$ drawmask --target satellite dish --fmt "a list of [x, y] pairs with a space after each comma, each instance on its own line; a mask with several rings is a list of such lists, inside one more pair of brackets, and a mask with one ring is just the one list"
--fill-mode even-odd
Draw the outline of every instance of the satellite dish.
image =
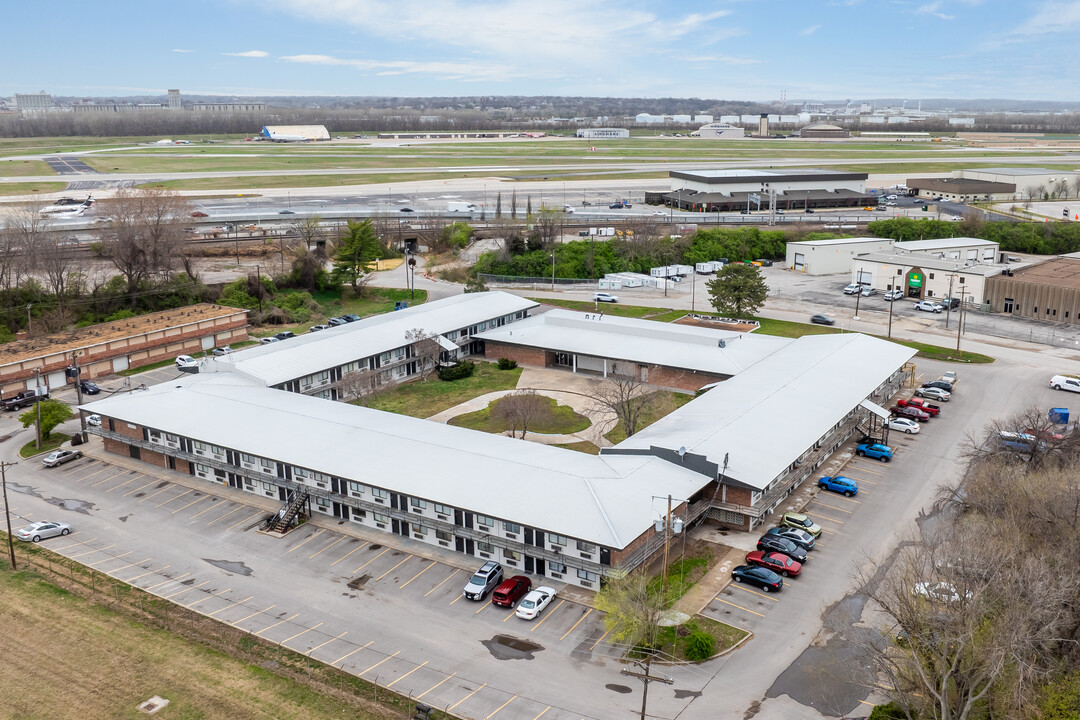
[[680, 457], [684, 457], [687, 451], [686, 447], [685, 446], [681, 446], [678, 451], [678, 453]]

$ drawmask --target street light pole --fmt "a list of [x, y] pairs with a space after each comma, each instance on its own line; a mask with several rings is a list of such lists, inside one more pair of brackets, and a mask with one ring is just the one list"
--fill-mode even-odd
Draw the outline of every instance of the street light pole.
[[552, 265], [551, 286], [551, 291], [554, 292], [555, 286], [555, 255], [553, 251], [551, 254]]
[[0, 484], [2, 484], [7, 529], [9, 552], [11, 567], [13, 571], [17, 570], [12, 531], [11, 525], [10, 510], [8, 505], [6, 489], [6, 468], [18, 463], [9, 463], [5, 461], [0, 461]]

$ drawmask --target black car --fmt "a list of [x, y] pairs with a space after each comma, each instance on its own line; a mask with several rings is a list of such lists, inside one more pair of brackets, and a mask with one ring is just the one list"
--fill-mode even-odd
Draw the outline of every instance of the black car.
[[613, 203], [609, 205], [610, 210], [611, 209], [623, 209], [624, 205], [621, 203]]
[[361, 316], [354, 314], [348, 314], [341, 317], [346, 323], [350, 323], [355, 322], [361, 320]]
[[398, 211], [405, 213], [411, 213], [415, 211], [411, 208], [403, 207]]
[[782, 590], [784, 580], [776, 573], [766, 568], [752, 565], [739, 565], [732, 570], [733, 581], [739, 583], [743, 582], [755, 585], [766, 592]]
[[90, 395], [100, 394], [100, 388], [94, 382], [85, 380], [80, 382], [80, 388], [82, 393]]
[[941, 380], [934, 380], [922, 384], [923, 389], [932, 387], [941, 389], [951, 393], [953, 390], [953, 385], [947, 381]]
[[334, 327], [346, 324], [348, 321], [341, 317], [333, 317], [328, 320], [328, 326]]
[[808, 551], [813, 549], [815, 545], [815, 538], [808, 532], [794, 528], [781, 526], [772, 528], [767, 531], [766, 535], [777, 536], [786, 539], [800, 547]]
[[804, 212], [808, 214], [812, 214], [815, 212], [814, 210], [810, 208], [806, 208]]
[[827, 315], [821, 314], [816, 314], [811, 316], [810, 321], [815, 324], [828, 325], [830, 326], [835, 324], [835, 320]]
[[807, 560], [807, 551], [791, 541], [777, 535], [769, 534], [765, 534], [757, 541], [757, 549], [764, 551], [777, 551], [785, 554], [798, 562], [803, 563]]
[[276, 334], [275, 337], [279, 340], [284, 340], [289, 339], [295, 337], [295, 333], [288, 331], [283, 331]]

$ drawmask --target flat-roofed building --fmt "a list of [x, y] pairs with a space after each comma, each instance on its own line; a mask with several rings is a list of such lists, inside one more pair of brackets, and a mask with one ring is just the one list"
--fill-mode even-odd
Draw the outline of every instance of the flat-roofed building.
[[686, 210], [708, 212], [726, 212], [759, 208], [751, 196], [759, 197], [762, 211], [769, 208], [770, 194], [776, 195], [776, 208], [784, 210], [797, 210], [840, 207], [855, 207], [877, 202], [876, 198], [866, 193], [867, 174], [816, 169], [785, 171], [762, 169], [733, 169], [727, 170], [670, 171], [671, 191], [660, 196], [663, 203]]
[[933, 198], [940, 197], [945, 200], [964, 203], [976, 201], [990, 201], [1014, 199], [1018, 188], [1015, 183], [996, 182], [962, 177], [948, 177], [946, 178], [908, 178], [906, 183], [910, 191], [922, 198]]
[[1001, 272], [988, 279], [986, 293], [984, 300], [991, 310], [1016, 316], [1047, 321], [1080, 324], [1080, 257], [1059, 257], [1038, 263]]
[[595, 139], [625, 139], [630, 137], [629, 130], [624, 128], [585, 128], [576, 130], [576, 137], [580, 138]]
[[846, 274], [851, 272], [852, 261], [856, 256], [871, 253], [886, 253], [892, 250], [894, 241], [885, 238], [862, 237], [788, 242], [786, 246], [785, 266], [790, 269], [810, 275]]

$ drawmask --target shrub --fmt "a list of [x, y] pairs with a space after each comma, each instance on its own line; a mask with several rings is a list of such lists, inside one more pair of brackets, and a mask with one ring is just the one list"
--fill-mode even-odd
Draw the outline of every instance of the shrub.
[[886, 704], [875, 706], [869, 716], [869, 720], [906, 720], [906, 715], [902, 709], [894, 702], [890, 702]]
[[473, 375], [475, 370], [475, 364], [469, 360], [455, 365], [439, 368], [438, 375], [441, 381], [452, 381], [469, 377]]
[[514, 369], [519, 365], [516, 361], [505, 358], [498, 358], [497, 365], [498, 369], [503, 370], [510, 370]]
[[705, 631], [699, 630], [695, 630], [686, 638], [685, 655], [688, 660], [695, 661], [704, 661], [711, 657], [715, 651], [716, 643], [715, 637]]

